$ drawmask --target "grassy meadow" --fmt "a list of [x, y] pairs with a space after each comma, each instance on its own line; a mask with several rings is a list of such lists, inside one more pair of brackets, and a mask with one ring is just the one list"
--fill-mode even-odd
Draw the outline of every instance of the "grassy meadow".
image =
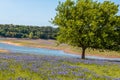
[[[1, 49], [0, 52], [0, 80], [120, 80], [120, 62], [100, 60], [91, 60], [89, 59], [83, 60], [79, 58], [67, 57], [50, 56], [40, 55], [26, 54], [16, 53], [12, 53], [6, 50]], [[67, 44], [62, 44], [58, 46], [56, 45], [56, 41], [54, 40], [43, 40], [39, 39], [37, 40], [17, 39], [8, 38], [1, 40], [0, 41], [0, 42], [4, 42], [13, 45], [21, 46], [21, 45], [25, 46], [34, 47], [40, 47], [44, 48], [57, 49], [64, 50], [64, 51], [76, 54], [80, 54], [81, 52], [81, 48], [74, 47], [66, 45]], [[86, 54], [87, 55], [92, 55], [106, 57], [112, 57], [120, 58], [120, 52], [115, 51], [111, 51], [107, 50], [103, 51], [90, 49], [87, 49]]]
[[[1, 0], [0, 3], [1, 16], [0, 17], [0, 80], [120, 80], [120, 4], [120, 0], [53, 0], [49, 1], [31, 0]], [[38, 26], [40, 25], [49, 25], [47, 26]], [[71, 55], [75, 53], [77, 55]], [[98, 49], [93, 49], [93, 47], [96, 48]], [[61, 44], [58, 42], [63, 42]], [[56, 37], [58, 40], [57, 42]]]
[[62, 57], [49, 56], [39, 55], [25, 54], [9, 53], [11, 54], [0, 53], [0, 80], [120, 80], [120, 62], [112, 62], [101, 60], [83, 60], [78, 58]]

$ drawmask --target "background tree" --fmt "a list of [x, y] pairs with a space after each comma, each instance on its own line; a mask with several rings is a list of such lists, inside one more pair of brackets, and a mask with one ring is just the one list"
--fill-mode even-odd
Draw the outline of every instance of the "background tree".
[[30, 32], [29, 37], [31, 40], [33, 37], [33, 32]]
[[108, 48], [108, 49], [114, 46], [118, 45], [113, 38], [114, 36], [118, 36], [117, 31], [115, 31], [116, 27], [117, 21], [116, 13], [118, 12], [118, 5], [116, 5], [113, 3], [109, 1], [105, 1], [102, 3], [91, 0], [79, 0], [75, 1], [71, 0], [67, 0], [64, 2], [59, 2], [59, 4], [56, 9], [57, 13], [53, 20], [52, 21], [53, 24], [58, 25], [60, 30], [58, 35], [57, 40], [61, 43], [66, 43], [74, 46], [81, 47], [82, 49], [82, 59], [85, 59], [85, 51], [88, 47], [97, 48]]
[[0, 24], [0, 35], [1, 37], [5, 37], [20, 38], [24, 38], [37, 39], [41, 38], [42, 39], [55, 39], [57, 35], [58, 30], [57, 32], [58, 29], [56, 28], [54, 28], [50, 26], [39, 26], [41, 27], [37, 26], [32, 26], [20, 25], [6, 24]]

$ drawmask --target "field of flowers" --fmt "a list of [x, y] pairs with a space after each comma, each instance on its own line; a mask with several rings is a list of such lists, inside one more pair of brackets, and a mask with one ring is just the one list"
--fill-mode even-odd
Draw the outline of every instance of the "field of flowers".
[[66, 57], [49, 56], [41, 55], [24, 54], [12, 53], [7, 54], [3, 53], [0, 53], [0, 80], [120, 80], [120, 62], [113, 62], [101, 60], [87, 60], [89, 59], [83, 60], [78, 58]]

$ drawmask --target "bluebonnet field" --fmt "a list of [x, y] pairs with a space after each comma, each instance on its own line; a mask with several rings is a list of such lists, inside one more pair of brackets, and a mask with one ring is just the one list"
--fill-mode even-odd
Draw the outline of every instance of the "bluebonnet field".
[[0, 53], [0, 80], [120, 80], [120, 62], [113, 62], [101, 60], [84, 60], [77, 58], [65, 57], [49, 56], [41, 55], [23, 54], [12, 53], [8, 54], [4, 54]]

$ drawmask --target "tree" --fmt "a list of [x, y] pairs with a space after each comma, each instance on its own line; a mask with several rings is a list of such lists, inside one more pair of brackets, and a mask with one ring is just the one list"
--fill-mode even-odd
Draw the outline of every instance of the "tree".
[[32, 39], [33, 37], [33, 32], [30, 32], [29, 34], [29, 38]]
[[40, 38], [45, 39], [55, 39], [56, 36], [58, 31], [57, 32], [57, 28], [53, 28], [52, 26], [32, 26], [20, 25], [6, 24], [0, 24], [0, 36], [5, 37], [20, 38], [27, 38], [36, 39]]
[[113, 3], [109, 1], [105, 1], [102, 3], [96, 1], [90, 0], [79, 0], [75, 1], [71, 0], [67, 0], [64, 2], [59, 2], [59, 4], [56, 9], [56, 15], [53, 20], [52, 18], [52, 23], [58, 26], [60, 31], [59, 31], [57, 39], [60, 43], [67, 43], [67, 44], [79, 47], [83, 48], [82, 49], [82, 59], [85, 59], [85, 51], [88, 47], [97, 48], [109, 48], [114, 45], [115, 45], [116, 42], [115, 41], [113, 38], [115, 36], [117, 36], [117, 34], [115, 31], [115, 27], [118, 21], [117, 20], [116, 14], [118, 11], [118, 5], [116, 5]]

